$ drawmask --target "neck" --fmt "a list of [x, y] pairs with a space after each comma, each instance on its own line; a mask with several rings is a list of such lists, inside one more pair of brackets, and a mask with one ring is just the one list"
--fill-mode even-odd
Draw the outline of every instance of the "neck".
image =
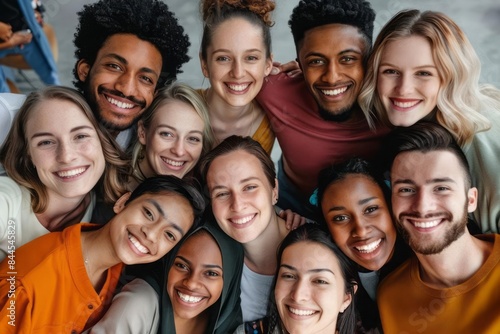
[[90, 204], [91, 199], [89, 194], [76, 199], [60, 198], [53, 198], [49, 199], [49, 204], [47, 208], [44, 212], [35, 214], [40, 223], [51, 232], [56, 231], [60, 231], [67, 227], [81, 222], [87, 208]]
[[208, 323], [208, 318], [205, 310], [200, 314], [194, 318], [190, 319], [182, 319], [174, 315], [175, 331], [177, 333], [182, 333], [201, 334], [205, 333], [207, 329]]
[[275, 256], [270, 256], [270, 254], [276, 255], [277, 247], [289, 232], [286, 228], [284, 220], [273, 214], [270, 222], [265, 230], [254, 240], [243, 245], [244, 249], [245, 258], [244, 260], [246, 265], [254, 272], [264, 275], [274, 275], [276, 270], [277, 264]]
[[114, 251], [110, 237], [109, 224], [107, 224], [99, 229], [93, 231], [83, 232], [81, 234], [82, 252], [87, 273], [90, 280], [96, 291], [100, 290], [106, 278], [107, 269], [121, 262]]
[[419, 261], [419, 268], [422, 281], [434, 288], [446, 288], [455, 286], [464, 282], [475, 274], [485, 262], [492, 250], [492, 244], [473, 237], [467, 230], [464, 234], [440, 253], [430, 255], [416, 254]]

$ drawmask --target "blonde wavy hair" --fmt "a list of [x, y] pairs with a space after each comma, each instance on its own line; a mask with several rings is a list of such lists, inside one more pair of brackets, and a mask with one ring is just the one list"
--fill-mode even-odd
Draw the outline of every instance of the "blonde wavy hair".
[[380, 99], [376, 88], [381, 57], [384, 48], [388, 43], [413, 36], [420, 36], [429, 41], [441, 83], [438, 93], [436, 119], [439, 124], [451, 132], [461, 147], [471, 141], [475, 133], [489, 129], [491, 125], [487, 118], [481, 114], [480, 110], [489, 109], [500, 109], [500, 91], [492, 86], [479, 84], [481, 65], [477, 55], [465, 34], [457, 24], [447, 16], [439, 12], [412, 10], [406, 10], [398, 13], [383, 27], [375, 42], [372, 53], [369, 59], [364, 83], [359, 96], [358, 101], [371, 127], [375, 127], [375, 118], [378, 118], [387, 125], [391, 126], [384, 107]]
[[[215, 137], [213, 133], [209, 118], [208, 107], [203, 97], [193, 88], [185, 84], [178, 82], [174, 82], [167, 87], [158, 91], [153, 101], [143, 114], [140, 120], [145, 129], [149, 129], [158, 109], [170, 100], [176, 100], [187, 104], [193, 108], [204, 123], [202, 149], [200, 158], [212, 148], [215, 142]], [[132, 175], [138, 182], [142, 182], [145, 178], [138, 167], [139, 162], [144, 158], [144, 152], [147, 148], [136, 139], [132, 151]]]
[[129, 162], [115, 141], [104, 128], [98, 122], [89, 106], [81, 94], [71, 88], [59, 86], [51, 86], [29, 94], [15, 118], [5, 142], [0, 152], [0, 161], [3, 165], [8, 176], [21, 185], [27, 188], [31, 194], [31, 205], [34, 213], [41, 213], [45, 211], [48, 205], [48, 196], [46, 187], [40, 179], [29, 155], [28, 142], [26, 135], [26, 124], [32, 113], [42, 102], [55, 99], [71, 102], [81, 109], [96, 130], [102, 148], [105, 161], [105, 170], [94, 189], [101, 186], [100, 190], [106, 203], [113, 203], [126, 192], [126, 184], [129, 167]]

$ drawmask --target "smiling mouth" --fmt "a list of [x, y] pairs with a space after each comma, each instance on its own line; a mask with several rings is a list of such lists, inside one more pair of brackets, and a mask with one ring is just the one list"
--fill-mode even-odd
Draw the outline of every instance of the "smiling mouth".
[[226, 84], [226, 85], [229, 89], [237, 92], [241, 92], [247, 89], [250, 85], [250, 84], [246, 83], [248, 84]]
[[115, 99], [107, 96], [106, 94], [105, 96], [106, 100], [111, 104], [123, 109], [131, 109], [135, 107], [135, 104], [122, 102]]
[[61, 177], [62, 178], [70, 178], [79, 176], [83, 174], [87, 169], [87, 167], [79, 167], [81, 168], [77, 168], [70, 170], [60, 171], [56, 172], [57, 176]]
[[185, 163], [185, 161], [176, 161], [166, 158], [161, 157], [162, 161], [169, 165], [173, 166], [174, 167], [180, 167], [184, 165]]
[[376, 250], [380, 245], [382, 241], [382, 239], [378, 239], [378, 240], [362, 246], [355, 246], [354, 248], [361, 253], [370, 253]]
[[204, 297], [197, 297], [186, 294], [181, 293], [180, 291], [176, 290], [177, 294], [181, 300], [187, 303], [193, 304], [198, 303], [204, 299]]
[[427, 229], [432, 228], [438, 225], [441, 221], [441, 219], [439, 219], [437, 220], [428, 221], [422, 222], [412, 221], [410, 220], [411, 223], [417, 228], [423, 229]]
[[253, 219], [256, 215], [257, 214], [253, 214], [241, 218], [235, 219], [230, 219], [231, 222], [238, 225], [242, 225], [247, 223]]
[[317, 312], [316, 311], [310, 310], [304, 310], [293, 308], [289, 306], [288, 305], [288, 310], [293, 314], [300, 316], [308, 316], [312, 315]]
[[138, 239], [134, 237], [131, 233], [128, 233], [128, 238], [135, 248], [141, 253], [145, 254], [149, 254], [150, 253], [148, 249], [143, 245], [140, 243]]
[[408, 101], [397, 101], [393, 99], [391, 99], [392, 103], [397, 107], [402, 108], [410, 108], [420, 103], [420, 100]]
[[331, 96], [336, 96], [345, 93], [351, 86], [352, 85], [348, 85], [339, 88], [331, 89], [320, 89], [320, 91], [324, 94], [322, 95]]

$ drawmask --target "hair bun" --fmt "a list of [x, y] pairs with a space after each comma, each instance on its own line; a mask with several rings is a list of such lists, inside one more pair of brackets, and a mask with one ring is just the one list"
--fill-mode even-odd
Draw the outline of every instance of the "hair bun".
[[234, 10], [247, 10], [258, 16], [266, 25], [270, 26], [274, 25], [271, 19], [271, 13], [274, 9], [276, 5], [274, 0], [201, 0], [201, 10], [204, 23], [210, 20], [212, 17], [217, 16], [222, 12]]

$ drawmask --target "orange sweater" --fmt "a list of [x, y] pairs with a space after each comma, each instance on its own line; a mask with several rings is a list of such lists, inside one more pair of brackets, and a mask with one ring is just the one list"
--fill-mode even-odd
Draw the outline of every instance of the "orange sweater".
[[81, 247], [81, 227], [86, 224], [79, 224], [69, 227], [61, 232], [53, 232], [38, 238], [16, 250], [14, 267], [10, 267], [8, 256], [0, 265], [0, 333], [79, 333], [91, 326], [100, 319], [109, 306], [121, 272], [123, 264], [118, 264], [108, 270], [106, 281], [99, 294], [94, 289], [86, 273]]

